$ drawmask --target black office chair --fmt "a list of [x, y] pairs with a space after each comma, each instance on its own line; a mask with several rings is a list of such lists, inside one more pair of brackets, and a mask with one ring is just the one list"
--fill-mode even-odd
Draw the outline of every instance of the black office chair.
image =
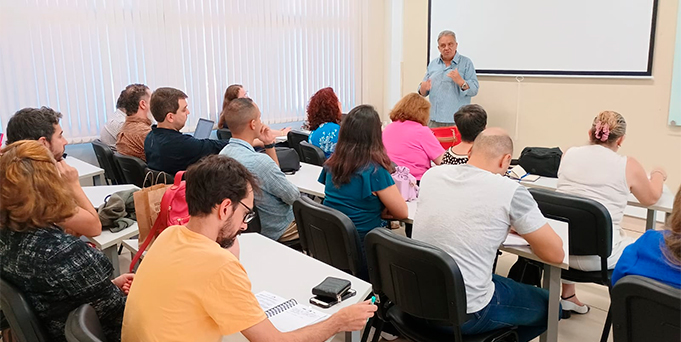
[[223, 140], [228, 141], [231, 139], [232, 135], [231, 131], [229, 129], [225, 128], [221, 128], [216, 131], [217, 136], [219, 140]]
[[325, 154], [323, 150], [318, 147], [311, 144], [306, 141], [301, 141], [299, 144], [300, 156], [301, 161], [306, 163], [315, 165], [322, 166], [326, 160]]
[[140, 159], [135, 157], [122, 155], [115, 151], [114, 155], [114, 159], [125, 178], [125, 184], [133, 184], [139, 187], [144, 187], [159, 183], [172, 184], [175, 176], [162, 171], [154, 170], [148, 168], [146, 163]]
[[[365, 244], [369, 274], [374, 293], [380, 296], [378, 316], [371, 319], [375, 325], [374, 341], [377, 341], [383, 326], [383, 320], [390, 322], [400, 334], [411, 341], [517, 341], [517, 334], [513, 328], [501, 329], [486, 333], [474, 335], [462, 335], [460, 326], [468, 320], [464, 280], [456, 263], [450, 255], [438, 248], [420, 241], [397, 235], [384, 228], [375, 228], [368, 233], [365, 239]], [[368, 336], [368, 326], [363, 337], [363, 342]]]
[[38, 318], [34, 313], [32, 308], [20, 292], [11, 284], [3, 279], [0, 279], [0, 306], [9, 324], [12, 334], [17, 341], [22, 342], [47, 342], [49, 340]]
[[681, 341], [681, 290], [645, 277], [632, 275], [621, 278], [614, 286], [611, 293], [611, 308], [613, 323], [613, 334], [614, 342], [680, 341]]
[[125, 178], [126, 184], [133, 184], [139, 187], [143, 187], [147, 171], [147, 166], [145, 162], [138, 158], [132, 156], [128, 156], [115, 152], [114, 154], [114, 158], [120, 169]]
[[301, 131], [296, 130], [292, 130], [287, 133], [287, 140], [289, 147], [294, 149], [298, 154], [300, 156], [302, 155], [299, 146], [301, 141], [307, 141], [309, 137], [309, 134]]
[[65, 326], [65, 337], [68, 342], [105, 342], [106, 338], [104, 334], [97, 314], [93, 307], [89, 304], [83, 304], [69, 314]]
[[[568, 222], [569, 228], [569, 255], [594, 255], [600, 257], [601, 271], [583, 271], [571, 268], [562, 271], [561, 278], [575, 282], [589, 282], [607, 286], [611, 290], [611, 280], [612, 270], [608, 270], [607, 260], [612, 250], [612, 221], [608, 210], [600, 203], [590, 199], [543, 189], [531, 188], [530, 191], [544, 216], [550, 218]], [[608, 313], [601, 338], [602, 342], [606, 342], [610, 328], [611, 317]]]
[[299, 233], [302, 250], [316, 259], [361, 278], [367, 278], [364, 264], [359, 236], [354, 224], [346, 215], [339, 211], [315, 202], [308, 197], [302, 197], [294, 202], [293, 209]]
[[103, 143], [98, 139], [94, 140], [91, 143], [99, 164], [102, 169], [103, 167], [105, 174], [105, 178], [110, 181], [111, 184], [125, 184], [125, 180], [120, 171], [114, 159], [114, 151], [107, 145]]
[[[261, 233], [262, 228], [260, 220], [260, 216], [256, 205], [252, 208], [256, 214], [254, 218], [248, 223], [247, 228], [244, 232], [246, 233], [253, 232]], [[301, 251], [300, 239], [293, 239], [295, 240], [285, 241], [286, 242], [278, 241], [278, 242], [292, 248]]]

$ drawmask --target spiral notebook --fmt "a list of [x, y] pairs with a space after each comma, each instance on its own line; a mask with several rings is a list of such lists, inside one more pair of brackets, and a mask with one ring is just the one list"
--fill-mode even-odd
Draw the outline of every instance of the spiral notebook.
[[261, 307], [265, 312], [268, 318], [277, 329], [282, 332], [289, 332], [327, 319], [329, 315], [318, 311], [306, 305], [301, 305], [294, 299], [287, 299], [265, 291], [261, 291], [255, 295]]

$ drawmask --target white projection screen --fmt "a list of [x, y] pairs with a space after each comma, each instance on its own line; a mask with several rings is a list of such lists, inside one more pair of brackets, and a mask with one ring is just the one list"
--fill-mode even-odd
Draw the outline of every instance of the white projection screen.
[[546, 0], [429, 0], [429, 60], [439, 55], [436, 39], [441, 30], [450, 30], [456, 33], [460, 53], [471, 58], [479, 74], [584, 76], [619, 77], [648, 77], [652, 75], [652, 63], [657, 0], [576, 0], [568, 1]]

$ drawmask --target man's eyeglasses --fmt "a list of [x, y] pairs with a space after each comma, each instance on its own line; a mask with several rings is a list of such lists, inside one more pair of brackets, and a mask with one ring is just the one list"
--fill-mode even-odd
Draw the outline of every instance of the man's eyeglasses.
[[244, 224], [245, 223], [249, 223], [256, 215], [255, 211], [251, 208], [246, 205], [241, 201], [238, 202], [245, 207], [248, 211], [245, 215], [243, 219]]

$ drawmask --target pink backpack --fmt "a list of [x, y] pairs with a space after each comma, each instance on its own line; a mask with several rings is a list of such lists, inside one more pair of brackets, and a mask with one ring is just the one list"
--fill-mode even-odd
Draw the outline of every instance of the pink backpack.
[[398, 189], [404, 200], [408, 202], [413, 200], [417, 198], [419, 189], [418, 185], [416, 184], [417, 180], [415, 178], [410, 172], [409, 168], [402, 166], [397, 166], [395, 170], [391, 175]]
[[181, 179], [186, 171], [180, 171], [175, 175], [174, 184], [167, 189], [164, 194], [161, 201], [159, 214], [151, 230], [133, 258], [130, 267], [131, 273], [143, 253], [155, 237], [168, 227], [174, 225], [185, 225], [189, 220], [188, 207], [186, 201], [186, 197], [185, 193], [186, 187], [186, 183]]

